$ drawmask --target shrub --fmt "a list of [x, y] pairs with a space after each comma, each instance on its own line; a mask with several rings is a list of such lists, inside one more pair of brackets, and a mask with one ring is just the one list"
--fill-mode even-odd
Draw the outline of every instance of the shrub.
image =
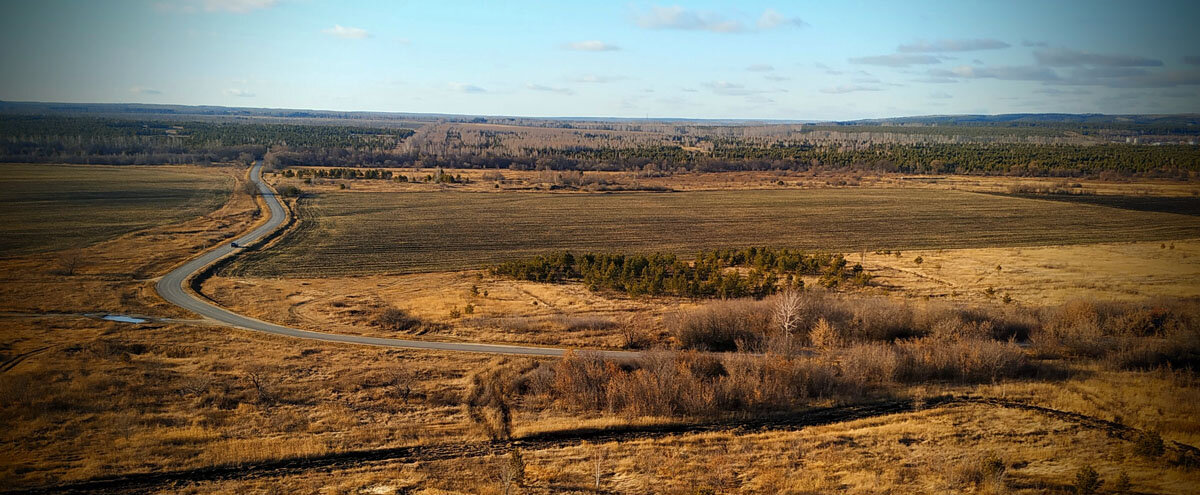
[[518, 378], [523, 371], [516, 366], [500, 358], [500, 360], [494, 360], [488, 368], [473, 375], [467, 395], [464, 400], [469, 418], [482, 429], [489, 438], [495, 441], [506, 441], [511, 438], [512, 428], [512, 402], [520, 392], [523, 384]]
[[900, 357], [893, 347], [885, 344], [877, 343], [865, 343], [846, 348], [841, 354], [840, 367], [846, 380], [862, 388], [878, 383], [884, 384], [891, 383], [897, 378], [901, 363]]
[[421, 325], [421, 320], [411, 316], [403, 310], [389, 306], [379, 313], [375, 319], [375, 324], [385, 329], [393, 331], [406, 331], [411, 330]]
[[688, 349], [715, 351], [732, 351], [742, 347], [758, 348], [764, 336], [771, 331], [771, 306], [767, 303], [748, 300], [734, 300], [705, 305], [678, 315], [673, 323], [673, 332], [683, 348]]
[[898, 343], [895, 348], [901, 359], [897, 371], [897, 379], [912, 383], [934, 379], [938, 379], [969, 383], [995, 382], [1001, 378], [1014, 377], [1029, 369], [1027, 358], [1022, 350], [1015, 343], [976, 339], [952, 339], [922, 338]]
[[1163, 440], [1157, 432], [1151, 431], [1149, 432], [1140, 434], [1134, 443], [1133, 449], [1135, 454], [1152, 459], [1162, 456], [1165, 450]]
[[1200, 366], [1200, 306], [1193, 302], [1156, 301], [1140, 304], [1118, 303], [1098, 303], [1079, 299], [1042, 312], [1043, 325], [1030, 336], [1038, 350], [1045, 354], [1100, 358], [1116, 369], [1151, 369], [1163, 366], [1194, 369]]
[[1104, 482], [1100, 477], [1097, 471], [1090, 465], [1084, 465], [1076, 474], [1073, 486], [1076, 494], [1081, 495], [1090, 495], [1097, 492]]
[[820, 318], [812, 328], [809, 333], [809, 338], [813, 346], [822, 349], [830, 349], [838, 347], [842, 345], [844, 340], [839, 331], [830, 323], [824, 318]]
[[1003, 459], [993, 453], [975, 456], [964, 459], [952, 467], [949, 478], [954, 484], [961, 485], [981, 486], [989, 484], [1003, 485], [1003, 478], [1007, 468]]
[[580, 316], [556, 315], [549, 320], [552, 322], [561, 326], [567, 331], [591, 331], [604, 330], [613, 328], [618, 325], [613, 320], [599, 316], [589, 315]]
[[569, 410], [604, 411], [632, 416], [707, 415], [725, 411], [750, 411], [794, 407], [816, 398], [832, 396], [836, 390], [843, 390], [833, 364], [809, 358], [792, 358], [774, 355], [731, 355], [721, 356], [692, 352], [648, 352], [635, 359], [620, 361], [605, 360], [589, 354], [571, 353], [547, 368], [551, 376], [545, 377], [536, 371], [527, 377], [531, 392], [545, 396], [554, 404]]

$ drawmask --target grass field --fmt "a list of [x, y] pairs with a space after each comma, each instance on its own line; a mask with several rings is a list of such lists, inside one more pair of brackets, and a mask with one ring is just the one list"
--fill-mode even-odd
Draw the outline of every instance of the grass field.
[[132, 231], [179, 221], [207, 213], [219, 207], [228, 199], [233, 182], [226, 174], [208, 173], [196, 168], [172, 167], [7, 164], [0, 166], [0, 211], [4, 212], [0, 226], [0, 257], [82, 247]]
[[767, 245], [838, 251], [957, 248], [1067, 244], [1197, 237], [1200, 233], [1200, 219], [1192, 216], [1134, 211], [1089, 205], [944, 190], [857, 189], [709, 191], [678, 193], [555, 194], [543, 193], [323, 193], [300, 201], [300, 227], [275, 248], [247, 256], [226, 273], [268, 276], [327, 276], [453, 270], [483, 266], [497, 261], [559, 249], [585, 250], [668, 251], [686, 255], [703, 248]]

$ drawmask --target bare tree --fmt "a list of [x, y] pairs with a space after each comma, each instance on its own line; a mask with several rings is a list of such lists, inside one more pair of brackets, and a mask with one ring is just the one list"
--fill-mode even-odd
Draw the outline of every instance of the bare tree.
[[77, 270], [83, 263], [83, 254], [78, 250], [72, 250], [61, 253], [57, 260], [57, 273], [61, 275], [70, 276], [74, 275]]
[[594, 488], [599, 492], [603, 472], [604, 462], [607, 456], [606, 451], [597, 446], [592, 449], [592, 454], [594, 482]]
[[793, 289], [789, 288], [777, 296], [773, 311], [773, 320], [783, 334], [789, 339], [800, 324], [802, 305], [802, 301], [800, 292]]
[[263, 370], [257, 370], [249, 373], [248, 377], [256, 392], [257, 401], [260, 405], [269, 406], [273, 405], [277, 402], [278, 398], [274, 391], [274, 380], [267, 376]]

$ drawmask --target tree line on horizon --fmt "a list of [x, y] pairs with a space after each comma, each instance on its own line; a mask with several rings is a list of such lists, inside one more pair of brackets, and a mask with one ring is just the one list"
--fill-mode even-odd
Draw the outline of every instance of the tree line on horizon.
[[[1045, 144], [1022, 142], [879, 142], [811, 141], [792, 137], [688, 138], [705, 145], [701, 148], [674, 144], [679, 136], [663, 134], [658, 145], [641, 137], [632, 148], [613, 135], [585, 134], [575, 145], [553, 144], [549, 136], [544, 146], [504, 146], [502, 131], [483, 141], [465, 143], [447, 134], [439, 147], [409, 146], [414, 130], [328, 125], [146, 121], [94, 117], [0, 116], [0, 161], [114, 164], [167, 164], [248, 161], [265, 158], [268, 168], [281, 169], [293, 166], [352, 168], [411, 168], [606, 171], [703, 172], [788, 170], [793, 171], [844, 171], [862, 173], [952, 174], [1077, 177], [1126, 176], [1192, 179], [1200, 175], [1200, 148], [1192, 144]], [[539, 135], [530, 134], [521, 143], [537, 142]], [[701, 132], [676, 129], [676, 133]]]

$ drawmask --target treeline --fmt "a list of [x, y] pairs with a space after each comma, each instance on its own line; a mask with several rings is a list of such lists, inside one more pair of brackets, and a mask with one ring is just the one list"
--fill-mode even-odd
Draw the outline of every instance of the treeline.
[[192, 163], [246, 161], [264, 157], [269, 149], [336, 149], [351, 153], [380, 149], [393, 149], [414, 132], [408, 129], [380, 129], [349, 126], [241, 123], [147, 121], [92, 117], [10, 115], [0, 117], [0, 160], [11, 162], [49, 162], [118, 164]]
[[469, 183], [470, 179], [459, 174], [452, 174], [446, 173], [440, 168], [433, 173], [422, 176], [414, 175], [410, 176], [397, 173], [390, 170], [378, 169], [334, 168], [329, 169], [307, 168], [285, 169], [280, 175], [287, 178], [300, 178], [309, 182], [314, 178], [329, 179], [358, 180], [393, 180], [397, 182], [425, 182], [458, 184]]
[[902, 145], [888, 143], [850, 149], [844, 147], [801, 144], [758, 147], [723, 144], [714, 147], [713, 158], [732, 160], [769, 160], [773, 164], [789, 162], [800, 168], [853, 167], [877, 171], [922, 174], [966, 174], [1076, 177], [1094, 175], [1109, 171], [1125, 174], [1153, 176], [1174, 176], [1200, 172], [1200, 148], [1189, 145], [1156, 145], [1108, 144], [1087, 146], [1062, 144], [1044, 145], [1010, 143], [996, 144], [922, 144]]
[[631, 296], [672, 296], [696, 298], [710, 298], [765, 297], [785, 287], [804, 287], [800, 275], [817, 275], [822, 286], [835, 287], [843, 284], [861, 286], [869, 285], [870, 277], [858, 263], [850, 267], [841, 254], [806, 254], [795, 250], [751, 247], [738, 250], [727, 249], [700, 252], [692, 262], [682, 261], [674, 254], [658, 253], [647, 254], [585, 253], [577, 256], [567, 251], [500, 263], [492, 268], [492, 274], [528, 281], [558, 283], [574, 280], [581, 281], [593, 291], [607, 290], [623, 292]]
[[1196, 177], [1200, 172], [1200, 148], [1190, 145], [1167, 144], [1159, 145], [1109, 144], [1102, 145], [974, 144], [865, 144], [857, 147], [838, 144], [792, 144], [760, 145], [727, 142], [714, 147], [712, 153], [692, 152], [677, 146], [658, 146], [629, 149], [575, 147], [567, 149], [524, 149], [519, 156], [497, 154], [491, 151], [453, 153], [434, 155], [409, 151], [358, 151], [335, 149], [271, 152], [268, 164], [277, 167], [312, 165], [354, 167], [451, 168], [533, 170], [724, 172], [729, 171], [843, 171], [863, 173], [950, 174], [1070, 177], [1127, 176], [1174, 178]]
[[[58, 116], [0, 115], [0, 161], [126, 164], [226, 162], [265, 158], [268, 167], [313, 166], [352, 168], [458, 168], [575, 171], [694, 171], [703, 172], [774, 170], [873, 173], [1006, 175], [1071, 177], [1122, 176], [1194, 178], [1200, 175], [1200, 147], [1184, 144], [1095, 144], [892, 142], [861, 139], [822, 141], [810, 136], [830, 129], [877, 129], [869, 126], [828, 126], [748, 136], [691, 136], [705, 128], [675, 127], [652, 136], [641, 136], [633, 146], [619, 145], [632, 137], [585, 132], [564, 145], [554, 143], [557, 135], [532, 133], [504, 146], [513, 137], [500, 133], [481, 135], [466, 142], [451, 130], [436, 136], [424, 136], [422, 142], [436, 141], [440, 146], [418, 145], [411, 129], [327, 125], [197, 122]], [[939, 126], [919, 129], [944, 135], [981, 133], [977, 127]], [[900, 133], [905, 127], [878, 127], [879, 132]], [[684, 147], [682, 138], [686, 135], [698, 146]]]

